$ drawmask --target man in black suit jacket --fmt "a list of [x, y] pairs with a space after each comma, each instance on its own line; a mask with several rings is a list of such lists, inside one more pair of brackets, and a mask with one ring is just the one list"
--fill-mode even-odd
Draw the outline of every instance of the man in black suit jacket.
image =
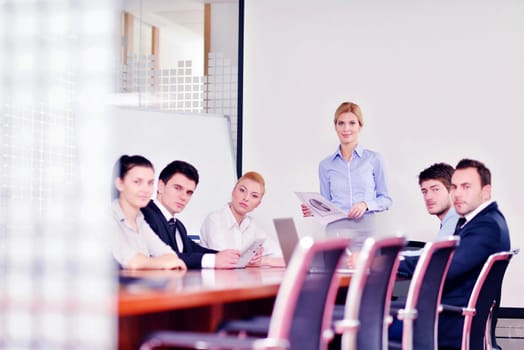
[[[483, 163], [468, 159], [463, 159], [457, 165], [452, 177], [451, 192], [454, 206], [458, 214], [467, 221], [458, 227], [455, 234], [460, 236], [460, 243], [455, 252], [447, 274], [442, 295], [442, 304], [461, 306], [467, 305], [472, 289], [481, 270], [489, 255], [502, 251], [508, 251], [510, 247], [509, 231], [504, 216], [500, 211], [496, 202], [491, 200], [491, 175], [489, 170]], [[439, 315], [438, 340], [439, 349], [461, 349], [463, 316], [444, 312]], [[412, 276], [418, 257], [406, 257], [399, 266], [399, 274], [406, 276]]]
[[159, 176], [157, 195], [156, 199], [149, 202], [147, 206], [141, 209], [147, 222], [158, 236], [175, 251], [186, 264], [189, 269], [210, 268], [234, 268], [240, 255], [238, 250], [227, 249], [219, 252], [200, 246], [189, 238], [185, 227], [181, 221], [174, 217], [183, 210], [191, 198], [197, 186], [199, 178], [197, 170], [189, 163], [181, 161], [174, 161], [167, 165], [162, 171]]

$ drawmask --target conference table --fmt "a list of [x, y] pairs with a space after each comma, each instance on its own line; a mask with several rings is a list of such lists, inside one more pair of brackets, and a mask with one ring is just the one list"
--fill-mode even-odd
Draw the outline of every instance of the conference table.
[[[120, 271], [120, 286], [118, 298], [118, 349], [137, 349], [147, 333], [161, 329], [203, 331], [214, 331], [223, 319], [236, 319], [254, 315], [270, 315], [276, 295], [285, 273], [285, 268], [260, 268], [253, 268], [222, 270], [208, 269], [183, 271], [173, 270]], [[349, 286], [350, 274], [341, 274], [339, 279], [342, 287]]]

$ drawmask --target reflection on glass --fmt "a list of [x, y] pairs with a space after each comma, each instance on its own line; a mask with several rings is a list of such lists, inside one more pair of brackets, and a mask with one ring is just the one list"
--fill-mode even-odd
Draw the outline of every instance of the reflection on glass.
[[123, 106], [188, 113], [206, 113], [224, 115], [230, 118], [233, 142], [236, 143], [237, 122], [238, 60], [238, 1], [204, 3], [200, 1], [191, 0], [187, 1], [177, 0], [151, 1], [125, 0], [122, 11], [121, 42], [121, 63], [117, 97], [114, 104]]

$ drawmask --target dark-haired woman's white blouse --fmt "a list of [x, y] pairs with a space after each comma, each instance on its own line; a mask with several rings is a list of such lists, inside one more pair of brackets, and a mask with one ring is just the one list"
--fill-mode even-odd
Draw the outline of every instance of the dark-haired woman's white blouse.
[[136, 221], [138, 228], [136, 232], [126, 219], [119, 204], [118, 199], [112, 201], [112, 212], [115, 225], [113, 229], [112, 246], [112, 254], [122, 267], [126, 267], [131, 259], [137, 254], [141, 253], [149, 257], [153, 257], [168, 254], [177, 254], [155, 234], [144, 218], [143, 214], [139, 211]]

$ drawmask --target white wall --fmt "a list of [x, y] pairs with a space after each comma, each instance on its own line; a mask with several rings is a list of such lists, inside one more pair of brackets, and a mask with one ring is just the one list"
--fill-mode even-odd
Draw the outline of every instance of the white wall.
[[[427, 214], [418, 188], [417, 175], [424, 168], [435, 162], [444, 161], [454, 165], [463, 157], [480, 159], [491, 169], [493, 177], [493, 193], [510, 226], [513, 247], [524, 247], [524, 203], [524, 189], [521, 185], [523, 167], [520, 152], [524, 147], [521, 125], [523, 116], [524, 78], [524, 4], [521, 0], [489, 1], [440, 1], [436, 2], [413, 0], [388, 1], [342, 0], [306, 1], [251, 0], [246, 2], [244, 69], [244, 170], [259, 170], [267, 179], [267, 194], [255, 214], [262, 226], [273, 232], [271, 217], [294, 216], [303, 231], [312, 231], [312, 223], [300, 218], [299, 202], [292, 191], [318, 191], [317, 167], [319, 160], [334, 151], [338, 144], [332, 121], [334, 111], [342, 100], [359, 102], [363, 110], [365, 125], [360, 140], [364, 146], [382, 152], [388, 168], [390, 188], [394, 203], [387, 220], [390, 232], [404, 232], [412, 239], [431, 239], [438, 229], [438, 219]], [[518, 255], [510, 266], [505, 283], [503, 305], [524, 307], [519, 291], [523, 288], [524, 257]]]

